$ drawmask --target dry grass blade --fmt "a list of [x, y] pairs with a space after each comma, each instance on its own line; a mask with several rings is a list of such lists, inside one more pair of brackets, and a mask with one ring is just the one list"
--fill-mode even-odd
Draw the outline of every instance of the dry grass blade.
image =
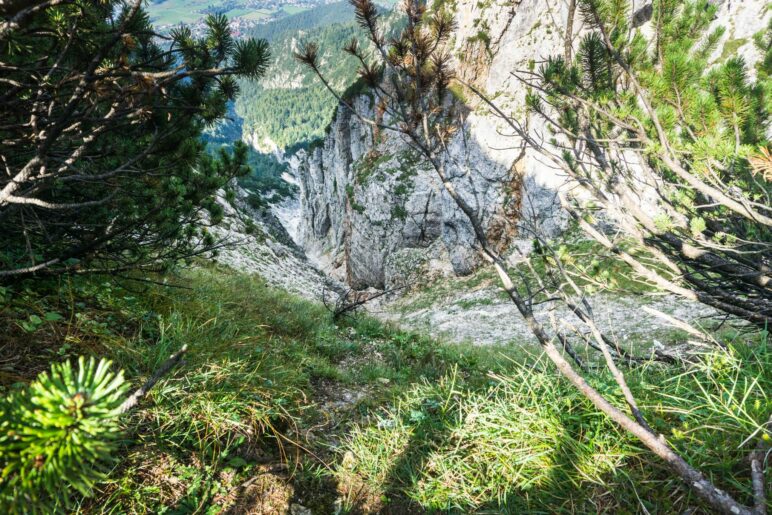
[[754, 174], [763, 177], [764, 180], [768, 182], [772, 182], [772, 155], [769, 149], [764, 147], [761, 147], [758, 154], [750, 157], [749, 160]]

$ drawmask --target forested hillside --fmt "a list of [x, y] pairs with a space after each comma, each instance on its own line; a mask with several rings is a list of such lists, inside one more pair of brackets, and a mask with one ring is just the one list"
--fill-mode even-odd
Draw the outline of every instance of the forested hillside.
[[289, 32], [297, 33], [310, 30], [319, 27], [336, 24], [345, 24], [354, 20], [354, 14], [348, 2], [336, 2], [322, 5], [309, 10], [298, 13], [281, 20], [259, 25], [249, 30], [249, 36], [267, 40], [272, 43]]
[[[267, 75], [268, 79], [259, 83], [241, 83], [241, 94], [235, 108], [243, 119], [245, 133], [252, 135], [254, 143], [268, 151], [272, 150], [265, 138], [282, 149], [321, 138], [332, 117], [337, 101], [317, 78], [293, 58], [293, 53], [299, 49], [304, 41], [316, 41], [321, 51], [320, 62], [330, 83], [338, 93], [343, 93], [357, 78], [357, 59], [339, 51], [354, 37], [362, 38], [363, 32], [353, 20], [353, 13], [347, 3], [333, 3], [262, 26], [249, 33], [257, 37], [270, 38], [275, 57]], [[392, 15], [390, 19], [398, 20], [398, 15]]]
[[[262, 206], [288, 197], [295, 193], [296, 188], [281, 177], [289, 170], [287, 164], [279, 161], [273, 153], [261, 153], [248, 146], [246, 151], [246, 163], [249, 167], [249, 173], [237, 179], [240, 186], [245, 189], [253, 206]], [[243, 140], [243, 120], [235, 111], [233, 102], [229, 102], [227, 111], [224, 117], [216, 123], [204, 130], [202, 137], [210, 154], [216, 156], [222, 151], [232, 154], [234, 144]]]

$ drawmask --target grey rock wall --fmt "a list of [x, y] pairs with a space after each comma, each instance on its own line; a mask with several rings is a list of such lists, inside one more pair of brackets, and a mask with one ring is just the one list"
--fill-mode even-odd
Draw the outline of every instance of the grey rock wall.
[[[470, 223], [445, 192], [432, 169], [424, 164], [417, 153], [395, 133], [375, 133], [345, 108], [341, 108], [323, 145], [302, 154], [290, 164], [300, 185], [300, 219], [298, 242], [310, 257], [328, 271], [357, 288], [382, 287], [395, 282], [386, 265], [388, 256], [402, 249], [425, 249], [438, 241], [443, 243], [447, 260], [455, 274], [469, 274], [480, 263]], [[508, 242], [514, 234], [518, 208], [512, 189], [520, 186], [511, 162], [492, 160], [470, 133], [457, 134], [450, 146], [448, 172], [458, 191], [477, 212], [495, 242]], [[356, 109], [366, 113], [370, 108], [371, 99], [364, 95], [356, 100]]]
[[[294, 177], [300, 185], [299, 222], [295, 237], [310, 259], [327, 272], [357, 288], [393, 286], [404, 275], [394, 263], [403, 261], [429, 263], [427, 273], [469, 274], [481, 263], [470, 224], [429, 169], [397, 134], [377, 133], [341, 106], [322, 145], [289, 159]], [[458, 192], [474, 207], [490, 238], [503, 251], [528, 252], [533, 230], [549, 236], [559, 233], [567, 221], [557, 203], [557, 191], [568, 186], [560, 171], [532, 149], [523, 149], [522, 142], [512, 136], [512, 130], [480, 102], [469, 98], [463, 127], [450, 142], [447, 160], [449, 174]], [[552, 55], [563, 52], [568, 2], [553, 0], [484, 1], [458, 0], [456, 12], [457, 31], [452, 45], [459, 75], [487, 93], [503, 111], [522, 121], [534, 138], [548, 144], [550, 133], [544, 122], [525, 113], [525, 86], [515, 75]], [[759, 57], [751, 42], [751, 35], [764, 27], [770, 15], [764, 0], [722, 1], [717, 21], [728, 28], [715, 58], [719, 58], [724, 44], [733, 41], [738, 53], [751, 61]], [[371, 113], [373, 99], [365, 94], [354, 101], [358, 112]], [[641, 13], [638, 22], [647, 31], [646, 1], [639, 1], [634, 12]], [[579, 39], [584, 29], [578, 16], [574, 25], [574, 38]], [[423, 252], [425, 259], [418, 259], [416, 252]]]

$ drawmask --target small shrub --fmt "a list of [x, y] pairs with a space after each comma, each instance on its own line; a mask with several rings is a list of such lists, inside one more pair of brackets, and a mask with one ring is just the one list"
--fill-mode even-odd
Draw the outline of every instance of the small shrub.
[[28, 387], [5, 398], [0, 405], [0, 460], [4, 467], [0, 473], [0, 504], [7, 505], [11, 513], [48, 512], [58, 503], [67, 505], [69, 500], [68, 488], [72, 488], [87, 496], [96, 483], [105, 477], [107, 466], [112, 463], [117, 439], [121, 432], [119, 423], [120, 409], [128, 386], [121, 373], [110, 372], [111, 361], [80, 358], [76, 369], [68, 362], [52, 365], [50, 373], [44, 372]]

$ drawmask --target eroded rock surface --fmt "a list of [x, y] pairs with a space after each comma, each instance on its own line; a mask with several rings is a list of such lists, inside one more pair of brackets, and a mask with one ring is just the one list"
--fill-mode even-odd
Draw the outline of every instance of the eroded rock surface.
[[225, 219], [220, 225], [210, 228], [210, 232], [225, 245], [218, 253], [216, 260], [240, 271], [258, 274], [273, 286], [279, 287], [312, 300], [320, 300], [325, 291], [340, 289], [341, 285], [324, 274], [306, 258], [303, 251], [295, 244], [290, 235], [279, 220], [272, 212], [252, 209], [246, 202], [247, 193], [236, 186], [236, 198], [232, 201], [226, 200], [222, 195], [218, 200], [225, 212]]
[[[376, 133], [341, 105], [322, 145], [290, 160], [294, 177], [300, 183], [299, 218], [295, 239], [314, 262], [329, 273], [357, 288], [382, 288], [395, 283], [389, 256], [407, 249], [419, 249], [438, 255], [435, 244], [439, 242], [450, 273], [466, 275], [481, 264], [470, 224], [427, 167], [398, 135], [385, 132]], [[524, 147], [506, 124], [477, 99], [467, 97], [463, 125], [449, 145], [447, 161], [454, 186], [479, 215], [491, 241], [503, 249], [516, 247], [527, 251], [534, 229], [547, 236], [558, 234], [567, 220], [558, 206], [556, 192], [566, 184], [562, 173], [538, 152]], [[524, 74], [549, 56], [564, 53], [568, 2], [549, 0], [529, 0], [480, 2], [461, 0], [454, 6], [457, 28], [452, 47], [459, 75], [485, 92], [506, 113], [519, 120], [534, 138], [549, 145], [550, 133], [542, 119], [526, 115]], [[716, 62], [738, 54], [753, 63], [759, 57], [751, 36], [763, 28], [771, 15], [764, 0], [722, 1], [716, 23], [727, 27], [713, 58]], [[641, 1], [632, 15], [645, 32], [651, 32], [649, 3]], [[372, 115], [373, 96], [361, 95], [354, 100], [357, 111]], [[586, 30], [579, 15], [573, 24], [573, 41], [581, 37]]]

